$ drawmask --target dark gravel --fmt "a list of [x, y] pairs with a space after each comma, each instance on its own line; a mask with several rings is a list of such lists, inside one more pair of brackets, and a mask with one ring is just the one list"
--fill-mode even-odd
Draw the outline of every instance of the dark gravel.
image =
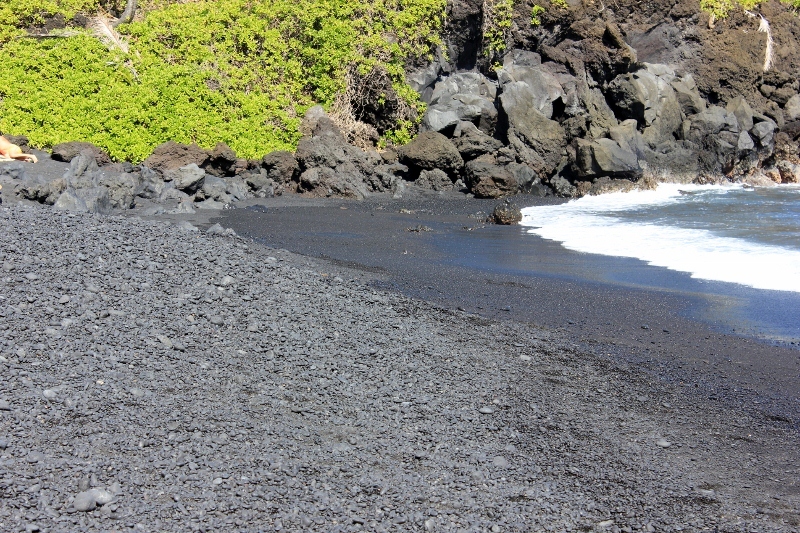
[[20, 205], [0, 208], [0, 531], [623, 531], [797, 531], [800, 520], [797, 436], [791, 425], [700, 400], [684, 384], [656, 381], [633, 366], [597, 358], [559, 332], [444, 308], [360, 284], [324, 262], [264, 248], [217, 230], [216, 235], [134, 218], [76, 215]]

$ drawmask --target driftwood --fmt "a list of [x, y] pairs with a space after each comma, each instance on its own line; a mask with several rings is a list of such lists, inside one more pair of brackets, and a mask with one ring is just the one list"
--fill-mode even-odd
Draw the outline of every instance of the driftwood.
[[132, 22], [134, 18], [137, 7], [137, 0], [127, 0], [126, 7], [121, 16], [117, 20], [113, 22], [113, 26], [116, 27], [122, 24], [126, 24]]

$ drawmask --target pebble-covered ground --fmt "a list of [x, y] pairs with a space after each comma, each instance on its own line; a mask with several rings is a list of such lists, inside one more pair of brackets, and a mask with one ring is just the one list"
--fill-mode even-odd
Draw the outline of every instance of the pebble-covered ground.
[[798, 531], [799, 518], [797, 433], [783, 421], [760, 419], [729, 406], [708, 405], [681, 384], [660, 381], [622, 364], [593, 357], [559, 334], [523, 324], [492, 321], [362, 286], [320, 262], [257, 246], [238, 237], [132, 218], [78, 215], [19, 205], [0, 208], [0, 531], [716, 531]]

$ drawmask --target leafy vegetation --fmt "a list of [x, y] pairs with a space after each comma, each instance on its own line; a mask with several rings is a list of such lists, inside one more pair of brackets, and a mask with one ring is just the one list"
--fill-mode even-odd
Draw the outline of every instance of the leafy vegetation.
[[[257, 157], [274, 149], [292, 149], [297, 144], [300, 116], [315, 102], [328, 106], [345, 90], [348, 68], [365, 73], [377, 68], [388, 74], [393, 89], [411, 110], [422, 108], [417, 96], [404, 80], [404, 67], [409, 58], [427, 55], [439, 42], [446, 0], [371, 0], [359, 3], [346, 0], [201, 0], [188, 3], [144, 2], [145, 16], [132, 24], [118, 27], [128, 44], [129, 53], [104, 45], [86, 30], [66, 39], [19, 39], [23, 28], [59, 13], [69, 20], [79, 11], [93, 16], [100, 9], [97, 0], [8, 0], [0, 6], [0, 40], [5, 66], [0, 72], [0, 130], [28, 135], [33, 146], [47, 146], [68, 140], [86, 140], [103, 147], [115, 158], [140, 162], [159, 143], [170, 140], [210, 147], [222, 140], [244, 157]], [[414, 126], [413, 117], [398, 117], [398, 128], [387, 135], [394, 140], [406, 139]]]
[[493, 57], [503, 52], [506, 48], [507, 35], [512, 25], [514, 5], [514, 0], [487, 0], [484, 2], [483, 29], [484, 48], [488, 57]]
[[[711, 15], [716, 19], [723, 19], [727, 17], [731, 10], [737, 7], [737, 6], [747, 10], [753, 10], [766, 0], [700, 0], [700, 8]], [[800, 0], [781, 0], [782, 3], [790, 5], [793, 9], [800, 9]]]
[[531, 24], [535, 26], [539, 26], [541, 24], [541, 20], [540, 16], [545, 12], [545, 8], [538, 4], [536, 4], [532, 7], [531, 18]]

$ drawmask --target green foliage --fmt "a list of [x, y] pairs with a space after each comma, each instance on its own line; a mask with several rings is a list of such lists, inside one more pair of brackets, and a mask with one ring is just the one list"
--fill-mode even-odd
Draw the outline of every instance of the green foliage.
[[[538, 4], [534, 4], [532, 8], [531, 17], [531, 25], [536, 26], [541, 25], [541, 15], [545, 13], [546, 9], [542, 6]], [[563, 9], [568, 9], [568, 5], [566, 0], [550, 0], [550, 4], [558, 8]]]
[[532, 7], [531, 18], [531, 25], [538, 26], [541, 24], [540, 16], [545, 12], [545, 8], [538, 4], [536, 4]]
[[700, 5], [701, 9], [712, 15], [717, 19], [722, 19], [726, 17], [730, 11], [738, 5], [746, 9], [751, 9], [760, 4], [762, 0], [701, 0]]
[[0, 5], [0, 45], [23, 33], [23, 28], [44, 22], [45, 17], [60, 14], [70, 20], [76, 13], [84, 11], [93, 12], [97, 9], [98, 0], [4, 0]]
[[[753, 10], [766, 0], [701, 0], [700, 5], [701, 9], [718, 19], [725, 19], [732, 10], [738, 6], [747, 10]], [[781, 2], [790, 6], [795, 9], [800, 9], [800, 0], [781, 0]]]
[[486, 0], [484, 13], [483, 32], [484, 46], [487, 56], [492, 57], [503, 52], [506, 48], [506, 44], [507, 36], [512, 24], [514, 5], [514, 0]]
[[[426, 55], [439, 41], [438, 33], [443, 23], [446, 0], [371, 0], [365, 3], [340, 0], [201, 0], [189, 3], [165, 4], [133, 24], [119, 27], [130, 46], [130, 54], [108, 49], [88, 33], [76, 37], [44, 40], [20, 39], [0, 41], [5, 62], [0, 72], [0, 131], [28, 134], [34, 146], [47, 146], [67, 140], [86, 140], [102, 146], [115, 158], [142, 161], [158, 143], [170, 140], [210, 147], [223, 140], [243, 157], [256, 157], [275, 149], [292, 149], [298, 140], [299, 117], [314, 103], [328, 105], [345, 86], [346, 70], [354, 66], [364, 73], [376, 67], [387, 72], [398, 95], [411, 106], [421, 105], [415, 92], [404, 81], [404, 66], [409, 57]], [[98, 7], [90, 0], [46, 0], [12, 0], [21, 10], [13, 11], [18, 27], [33, 17], [62, 13], [66, 17]], [[397, 142], [408, 138], [415, 125], [406, 121], [389, 134]], [[8, 15], [5, 4], [0, 10], [0, 16]]]

